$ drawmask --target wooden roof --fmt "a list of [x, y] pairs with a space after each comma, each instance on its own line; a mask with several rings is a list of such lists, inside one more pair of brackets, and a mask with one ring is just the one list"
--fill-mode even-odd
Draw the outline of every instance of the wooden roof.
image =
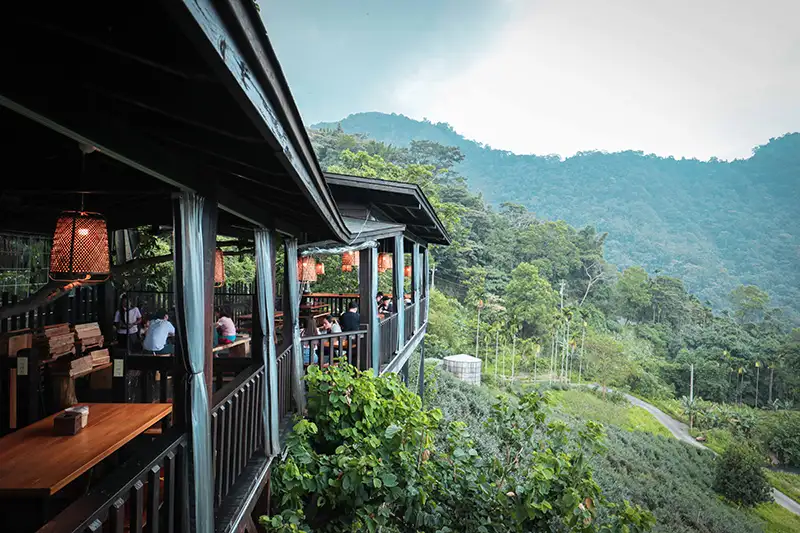
[[[103, 211], [114, 228], [169, 222], [169, 193], [178, 190], [194, 190], [216, 198], [225, 214], [221, 223], [273, 227], [306, 240], [345, 240], [349, 233], [326, 184], [255, 6], [247, 0], [124, 3], [97, 1], [43, 5], [27, 2], [17, 3], [4, 12], [4, 30], [0, 35], [3, 74], [0, 78], [0, 153], [5, 171], [0, 193], [0, 229], [51, 230], [58, 211], [77, 207], [80, 191], [93, 191], [86, 198], [86, 209]], [[81, 174], [77, 140], [99, 147], [100, 151], [86, 157], [86, 170]]]
[[404, 225], [407, 236], [424, 244], [439, 244], [446, 245], [450, 243], [450, 238], [444, 226], [437, 216], [433, 207], [419, 186], [414, 184], [329, 173], [325, 173], [325, 177], [338, 205], [360, 205], [368, 208], [371, 215], [384, 222]]

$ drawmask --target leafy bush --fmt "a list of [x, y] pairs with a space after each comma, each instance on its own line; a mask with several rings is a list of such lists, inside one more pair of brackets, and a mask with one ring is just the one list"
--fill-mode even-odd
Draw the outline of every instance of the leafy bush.
[[800, 466], [800, 413], [787, 413], [781, 412], [776, 418], [779, 423], [772, 425], [772, 430], [768, 436], [767, 444], [770, 450], [775, 453], [781, 463], [794, 466]]
[[[598, 449], [601, 432], [598, 424], [588, 423], [572, 432], [563, 422], [547, 423], [544, 412], [545, 395], [531, 394], [519, 399], [518, 406], [503, 398], [493, 404], [483, 427], [496, 435], [501, 451], [497, 456], [482, 456], [475, 448], [462, 422], [445, 423], [440, 410], [421, 410], [420, 399], [393, 376], [376, 378], [344, 364], [324, 370], [311, 366], [308, 375], [308, 418], [298, 421], [288, 439], [288, 456], [276, 467], [273, 477], [277, 497], [277, 512], [261, 521], [271, 531], [455, 532], [560, 531], [647, 531], [652, 524], [652, 515], [626, 502], [606, 503], [588, 467], [588, 454]], [[606, 518], [601, 526], [595, 519], [600, 508]]]
[[714, 489], [729, 500], [745, 506], [753, 506], [759, 503], [772, 501], [771, 488], [762, 469], [766, 463], [764, 457], [754, 448], [746, 443], [738, 442], [729, 445], [717, 463], [716, 475], [714, 485]]

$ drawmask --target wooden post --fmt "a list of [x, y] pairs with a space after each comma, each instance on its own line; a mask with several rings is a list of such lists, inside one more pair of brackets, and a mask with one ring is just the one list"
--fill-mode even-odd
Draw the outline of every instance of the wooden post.
[[414, 311], [414, 330], [415, 334], [419, 330], [421, 322], [421, 290], [421, 276], [420, 245], [414, 242], [412, 249], [412, 298], [415, 306]]
[[39, 387], [41, 383], [39, 369], [39, 357], [38, 350], [34, 348], [20, 350], [17, 354], [16, 361], [17, 389], [17, 428], [25, 427], [39, 419]]
[[[395, 324], [397, 329], [397, 340], [396, 353], [400, 353], [406, 343], [404, 322], [405, 314], [404, 285], [404, 239], [403, 235], [394, 236], [393, 271], [393, 290], [394, 310], [396, 314]], [[390, 356], [389, 360], [393, 359]]]
[[367, 327], [367, 352], [371, 367], [377, 376], [380, 371], [380, 336], [377, 303], [378, 282], [377, 261], [377, 248], [368, 248], [360, 251], [359, 281], [360, 311], [361, 323]]

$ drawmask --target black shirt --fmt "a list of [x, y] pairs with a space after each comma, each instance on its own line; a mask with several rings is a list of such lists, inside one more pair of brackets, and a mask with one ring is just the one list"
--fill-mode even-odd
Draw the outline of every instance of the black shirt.
[[352, 331], [358, 331], [360, 327], [360, 313], [348, 311], [342, 314], [339, 321], [343, 332]]

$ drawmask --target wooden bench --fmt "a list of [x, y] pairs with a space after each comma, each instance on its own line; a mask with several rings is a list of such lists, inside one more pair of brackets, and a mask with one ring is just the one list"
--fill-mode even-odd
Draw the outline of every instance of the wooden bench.
[[231, 343], [225, 344], [221, 344], [213, 348], [212, 351], [215, 355], [228, 349], [230, 357], [247, 357], [250, 353], [250, 348], [251, 336], [237, 336], [237, 340]]

